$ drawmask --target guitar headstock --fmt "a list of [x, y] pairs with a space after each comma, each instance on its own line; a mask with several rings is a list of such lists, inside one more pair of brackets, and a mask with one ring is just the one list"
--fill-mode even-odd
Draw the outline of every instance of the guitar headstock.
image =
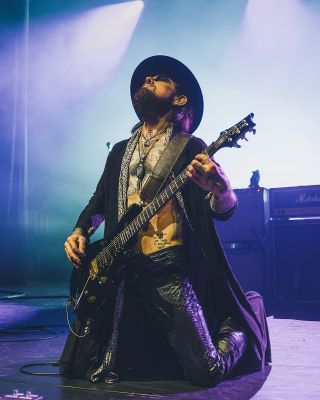
[[238, 143], [239, 139], [248, 141], [245, 135], [249, 132], [256, 133], [256, 131], [254, 128], [256, 125], [252, 120], [255, 114], [251, 113], [249, 115], [236, 124], [230, 128], [220, 133], [220, 135], [218, 139], [208, 147], [207, 152], [209, 154], [214, 153], [218, 150], [224, 147], [238, 147], [236, 148], [242, 147]]

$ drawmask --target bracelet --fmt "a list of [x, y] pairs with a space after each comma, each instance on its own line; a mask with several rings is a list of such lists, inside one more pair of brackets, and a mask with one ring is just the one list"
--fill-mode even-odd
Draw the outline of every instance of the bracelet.
[[213, 211], [218, 214], [224, 214], [228, 212], [233, 209], [233, 208], [237, 206], [238, 202], [238, 197], [236, 193], [234, 192], [236, 198], [234, 202], [230, 206], [225, 209], [221, 211], [216, 211], [213, 206], [213, 202], [215, 197], [215, 194], [211, 192], [206, 196], [206, 199], [209, 199], [210, 203], [210, 206]]

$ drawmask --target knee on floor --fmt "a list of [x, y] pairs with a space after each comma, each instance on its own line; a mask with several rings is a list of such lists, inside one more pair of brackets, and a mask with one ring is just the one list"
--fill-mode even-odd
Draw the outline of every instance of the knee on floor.
[[190, 381], [194, 384], [198, 386], [208, 387], [212, 387], [219, 383], [223, 379], [225, 375], [225, 371], [224, 364], [219, 361], [212, 366], [208, 366], [200, 368], [192, 371], [192, 373], [187, 374]]

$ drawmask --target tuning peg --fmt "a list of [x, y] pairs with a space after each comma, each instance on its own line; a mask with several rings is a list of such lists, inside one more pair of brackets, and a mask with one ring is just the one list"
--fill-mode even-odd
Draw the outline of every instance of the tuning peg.
[[251, 132], [252, 132], [254, 136], [256, 133], [256, 129], [252, 129], [248, 131]]
[[240, 139], [247, 141], [248, 143], [248, 140], [245, 135]]
[[233, 147], [240, 148], [241, 148], [241, 145], [237, 144], [234, 144]]

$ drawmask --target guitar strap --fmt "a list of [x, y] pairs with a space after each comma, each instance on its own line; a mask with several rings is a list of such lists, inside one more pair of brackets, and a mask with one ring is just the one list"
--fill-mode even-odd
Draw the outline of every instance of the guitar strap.
[[140, 197], [142, 201], [146, 204], [150, 202], [155, 198], [159, 191], [162, 185], [167, 179], [175, 164], [185, 147], [190, 140], [192, 135], [181, 132], [176, 134], [175, 134], [169, 142], [162, 155], [159, 159], [156, 164], [143, 187], [140, 193]]

